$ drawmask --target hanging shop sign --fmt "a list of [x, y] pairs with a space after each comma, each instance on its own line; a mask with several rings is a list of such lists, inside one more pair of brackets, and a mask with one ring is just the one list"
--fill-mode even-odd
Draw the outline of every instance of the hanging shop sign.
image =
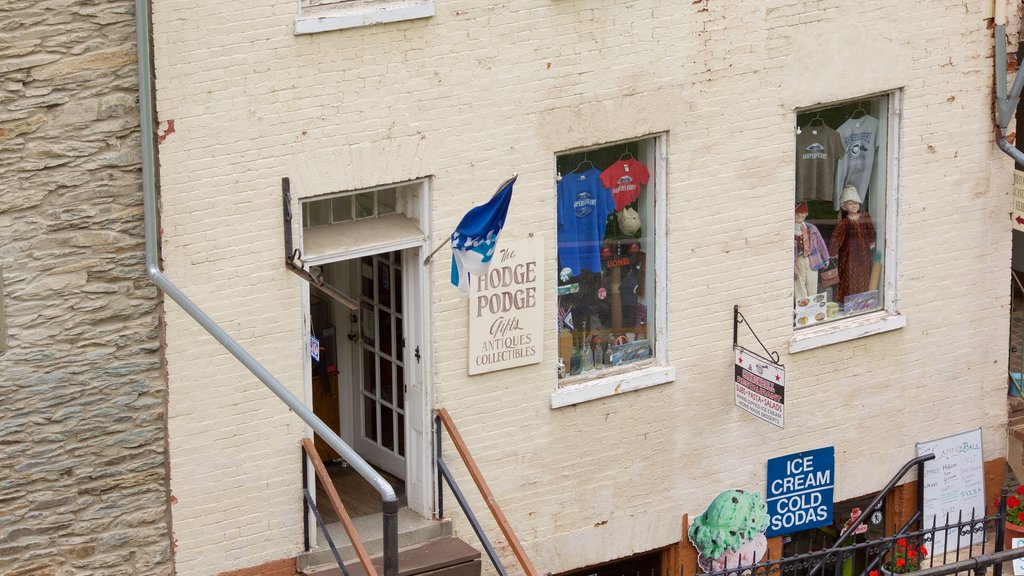
[[541, 362], [543, 353], [542, 335], [544, 298], [543, 279], [544, 243], [541, 237], [520, 240], [502, 240], [498, 245], [486, 275], [471, 276], [469, 299], [469, 374], [474, 375]]
[[766, 535], [770, 537], [828, 525], [833, 522], [833, 503], [835, 472], [834, 447], [826, 447], [770, 459], [767, 463], [767, 501], [770, 520]]
[[1013, 207], [1011, 215], [1012, 223], [1012, 229], [1024, 232], [1024, 171], [1014, 170], [1013, 197]]
[[735, 405], [765, 421], [781, 428], [784, 427], [785, 391], [785, 370], [783, 366], [765, 359], [740, 346], [734, 346], [735, 363], [734, 367]]
[[[924, 463], [924, 498], [923, 515], [926, 528], [936, 522], [943, 523], [947, 517], [951, 519], [979, 517], [985, 516], [984, 477], [982, 443], [982, 430], [978, 428], [966, 432], [916, 445], [918, 456], [935, 453], [935, 458]], [[967, 546], [971, 538], [959, 537], [956, 528], [942, 532], [935, 532], [932, 542], [925, 542], [930, 550], [945, 550], [949, 541], [954, 548]], [[983, 530], [983, 524], [977, 524], [974, 531]], [[980, 535], [976, 534], [973, 541], [977, 542]]]

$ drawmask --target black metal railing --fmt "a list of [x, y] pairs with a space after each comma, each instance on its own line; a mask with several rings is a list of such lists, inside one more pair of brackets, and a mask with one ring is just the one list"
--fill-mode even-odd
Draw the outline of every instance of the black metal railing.
[[447, 430], [450, 437], [492, 515], [513, 553], [518, 560], [526, 576], [538, 576], [532, 563], [489, 488], [446, 408], [439, 408], [435, 414], [435, 455], [438, 475], [437, 486], [438, 517], [444, 518], [442, 479], [447, 483], [488, 556], [499, 576], [508, 576], [507, 572], [468, 502], [443, 458], [442, 439], [443, 431]]
[[874, 540], [843, 545], [783, 558], [763, 561], [755, 564], [743, 564], [739, 553], [713, 564], [704, 572], [709, 576], [850, 576], [885, 576], [914, 572], [914, 576], [942, 576], [959, 572], [982, 570], [994, 565], [994, 576], [1001, 576], [1001, 562], [1014, 558], [1024, 557], [1024, 548], [1014, 550], [1015, 554], [1004, 553], [1003, 544], [1007, 491], [1004, 487], [998, 511], [990, 515], [976, 515], [926, 519], [923, 523], [932, 527], [910, 530], [911, 526], [920, 521], [920, 513], [914, 514], [898, 533]]
[[334, 542], [332, 537], [329, 532], [327, 525], [323, 519], [321, 514], [307, 488], [303, 488], [303, 494], [306, 506], [313, 515], [318, 527], [325, 539], [340, 570], [344, 576], [349, 576], [349, 573]]

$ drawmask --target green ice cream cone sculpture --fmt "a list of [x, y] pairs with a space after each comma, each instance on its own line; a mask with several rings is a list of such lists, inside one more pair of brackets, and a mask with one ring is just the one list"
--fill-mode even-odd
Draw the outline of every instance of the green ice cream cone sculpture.
[[700, 554], [698, 562], [705, 572], [715, 572], [755, 564], [763, 557], [767, 547], [767, 540], [764, 534], [769, 522], [766, 504], [758, 493], [739, 490], [728, 490], [718, 495], [704, 513], [695, 518], [689, 529], [688, 537]]

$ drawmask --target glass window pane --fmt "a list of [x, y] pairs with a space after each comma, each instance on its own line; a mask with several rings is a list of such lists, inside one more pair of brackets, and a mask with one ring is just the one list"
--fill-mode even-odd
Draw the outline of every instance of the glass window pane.
[[329, 206], [329, 201], [325, 200], [315, 201], [305, 203], [307, 208], [308, 220], [308, 227], [324, 225], [330, 223], [330, 216], [328, 212]]
[[363, 433], [364, 437], [376, 443], [378, 437], [377, 430], [377, 403], [371, 398], [366, 396], [362, 396], [364, 412], [364, 420]]
[[382, 406], [381, 409], [381, 437], [380, 442], [383, 447], [390, 450], [394, 450], [394, 413], [386, 407]]
[[398, 413], [397, 418], [398, 451], [397, 452], [399, 456], [405, 456], [405, 440], [404, 436], [405, 426], [404, 414]]
[[653, 312], [655, 299], [653, 261], [655, 237], [655, 138], [650, 138], [557, 157], [556, 162], [561, 178], [557, 181], [558, 257], [558, 355], [565, 367], [565, 377], [583, 379], [603, 376], [605, 372], [649, 360], [654, 350]]
[[381, 359], [380, 399], [390, 404], [394, 401], [393, 386], [394, 388], [393, 375], [393, 370], [392, 363], [385, 359]]
[[395, 296], [394, 308], [397, 313], [401, 314], [403, 310], [402, 309], [402, 275], [401, 268], [394, 268]]
[[376, 395], [376, 382], [377, 380], [376, 365], [377, 356], [371, 351], [363, 350], [363, 365], [362, 369], [363, 377], [363, 390], [372, 395]]
[[373, 257], [362, 257], [360, 266], [361, 274], [361, 293], [364, 298], [372, 301], [374, 297], [373, 282]]
[[352, 219], [352, 196], [343, 196], [335, 198], [331, 199], [332, 213], [332, 222], [337, 223], [348, 221]]
[[375, 205], [374, 192], [365, 192], [354, 195], [355, 211], [355, 218], [360, 219], [374, 216]]
[[386, 262], [381, 260], [377, 262], [377, 277], [378, 295], [377, 300], [379, 305], [391, 307], [391, 291], [390, 268]]
[[392, 188], [377, 191], [377, 199], [378, 215], [384, 215], [393, 213], [396, 211], [397, 199], [396, 189]]
[[374, 307], [369, 303], [365, 301], [361, 303], [361, 318], [360, 322], [362, 331], [362, 340], [364, 345], [371, 349], [375, 347], [376, 341]]
[[400, 409], [404, 409], [404, 368], [400, 365], [396, 365], [396, 386], [397, 398], [396, 407]]
[[384, 354], [391, 355], [393, 351], [392, 346], [391, 314], [379, 309], [378, 314], [378, 341], [379, 351]]
[[886, 198], [886, 155], [888, 96], [882, 96], [861, 101], [835, 105], [800, 113], [797, 118], [796, 157], [796, 204], [794, 211], [794, 326], [799, 329], [879, 310], [883, 307], [882, 256], [884, 249], [884, 225]]

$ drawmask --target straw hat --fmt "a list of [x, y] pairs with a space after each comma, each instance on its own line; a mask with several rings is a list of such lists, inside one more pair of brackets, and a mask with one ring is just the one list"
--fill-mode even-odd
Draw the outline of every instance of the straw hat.
[[861, 204], [862, 200], [855, 186], [851, 184], [847, 184], [843, 189], [840, 199], [840, 206], [848, 201], [852, 201]]

